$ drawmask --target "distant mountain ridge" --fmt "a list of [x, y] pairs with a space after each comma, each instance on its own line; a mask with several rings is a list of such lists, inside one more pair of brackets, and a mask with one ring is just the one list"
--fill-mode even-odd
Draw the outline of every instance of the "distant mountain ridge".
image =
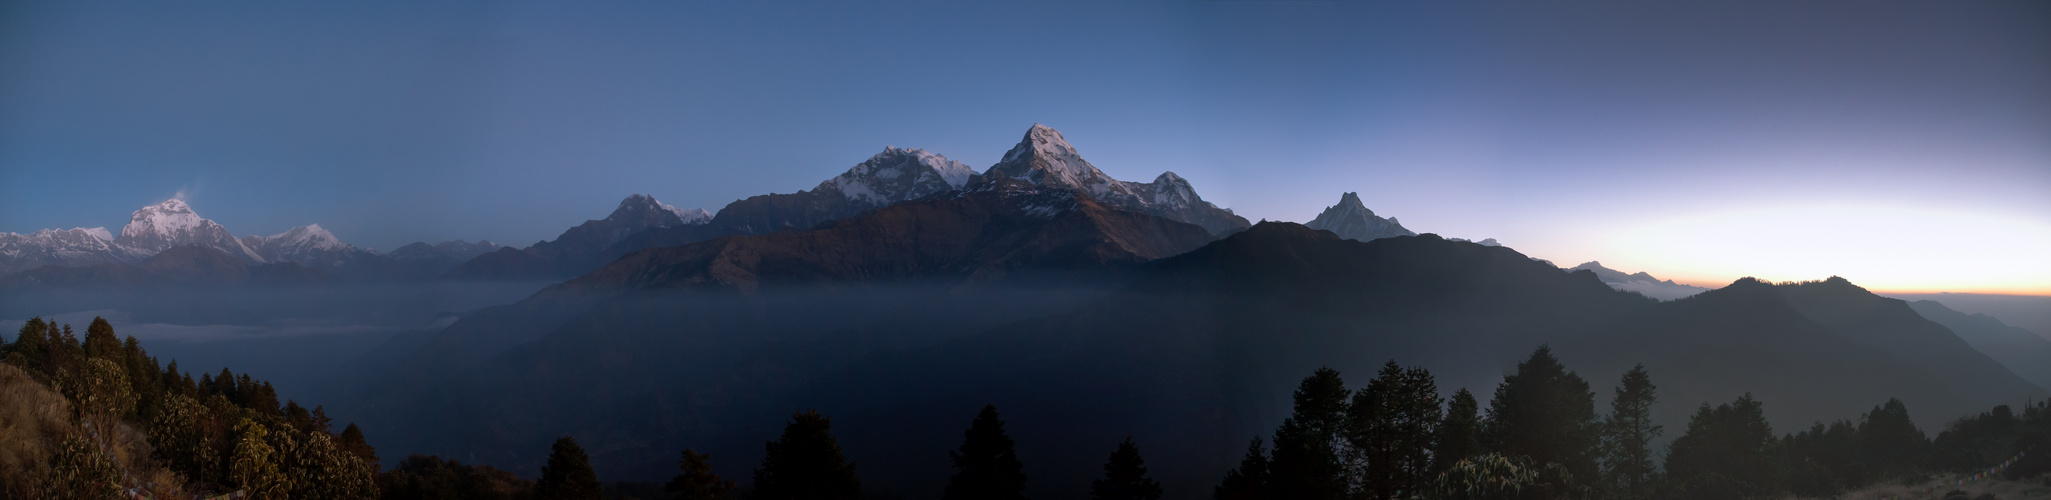
[[1594, 274], [1605, 283], [1619, 290], [1639, 293], [1648, 297], [1663, 300], [1673, 300], [1695, 295], [1710, 290], [1706, 288], [1676, 283], [1671, 280], [1660, 280], [1647, 273], [1641, 272], [1628, 274], [1602, 266], [1598, 261], [1590, 261], [1568, 269], [1568, 271], [1588, 271]]
[[[275, 235], [235, 237], [219, 223], [200, 216], [183, 200], [174, 198], [136, 210], [118, 237], [101, 228], [38, 231], [28, 234], [0, 233], [0, 277], [48, 267], [80, 269], [112, 264], [98, 273], [103, 277], [122, 264], [147, 268], [157, 255], [184, 247], [205, 247], [249, 265], [291, 263], [344, 279], [376, 281], [415, 280], [439, 274], [443, 269], [477, 255], [477, 247], [497, 248], [496, 244], [486, 241], [475, 243], [457, 241], [434, 245], [422, 244], [408, 259], [397, 259], [344, 243], [318, 224], [296, 227]], [[65, 271], [45, 271], [44, 276], [93, 274], [81, 270]], [[78, 279], [30, 280], [18, 283], [74, 283]], [[221, 280], [234, 283], [236, 276], [221, 276]], [[321, 283], [321, 279], [302, 282]]]

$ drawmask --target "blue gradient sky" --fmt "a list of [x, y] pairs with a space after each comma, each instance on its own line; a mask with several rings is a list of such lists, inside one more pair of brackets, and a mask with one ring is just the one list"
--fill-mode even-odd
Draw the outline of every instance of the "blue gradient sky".
[[1707, 284], [1750, 274], [1777, 280], [1843, 275], [1875, 289], [2051, 292], [2051, 263], [2039, 245], [2051, 245], [2051, 2], [1802, 2], [1186, 2], [857, 4], [634, 2], [560, 4], [420, 2], [159, 3], [15, 2], [0, 4], [0, 231], [123, 225], [131, 210], [182, 192], [197, 210], [240, 234], [267, 234], [318, 222], [349, 242], [383, 250], [416, 240], [487, 239], [524, 246], [606, 212], [628, 193], [647, 192], [673, 205], [714, 209], [746, 195], [807, 189], [888, 146], [921, 147], [981, 168], [993, 163], [1035, 121], [1059, 128], [1093, 163], [1119, 179], [1148, 180], [1165, 169], [1184, 175], [1209, 199], [1253, 219], [1305, 221], [1349, 190], [1414, 230], [1502, 242], [1567, 266], [1586, 260]]

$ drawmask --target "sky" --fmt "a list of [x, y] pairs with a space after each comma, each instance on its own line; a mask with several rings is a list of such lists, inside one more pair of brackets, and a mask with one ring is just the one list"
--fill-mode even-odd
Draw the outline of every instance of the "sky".
[[1563, 266], [1596, 259], [1613, 268], [1714, 287], [1746, 275], [1780, 282], [1840, 275], [1874, 290], [2051, 294], [2051, 112], [2051, 6], [2038, 1], [1512, 2], [581, 2], [237, 2], [112, 4], [69, 2], [0, 2], [0, 231], [124, 225], [131, 210], [177, 195], [237, 234], [270, 234], [317, 222], [347, 242], [383, 251], [414, 241], [486, 239], [522, 247], [604, 214], [631, 192], [711, 211], [743, 196], [808, 189], [891, 145], [925, 149], [985, 169], [1037, 122], [1058, 128], [1095, 166], [1120, 179], [1145, 181], [1174, 170], [1209, 200], [1253, 220], [1307, 221], [1348, 191], [1417, 232], [1490, 239]]

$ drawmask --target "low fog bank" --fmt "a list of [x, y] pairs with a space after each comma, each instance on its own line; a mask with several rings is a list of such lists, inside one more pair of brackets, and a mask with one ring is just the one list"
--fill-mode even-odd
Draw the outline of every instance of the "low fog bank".
[[[121, 337], [134, 336], [162, 363], [177, 362], [180, 371], [216, 374], [223, 368], [273, 382], [281, 398], [333, 407], [339, 394], [383, 360], [409, 349], [417, 339], [431, 335], [478, 309], [517, 301], [549, 284], [542, 282], [497, 282], [352, 285], [293, 288], [253, 288], [186, 290], [74, 290], [0, 295], [0, 321], [18, 326], [34, 316], [73, 327], [80, 336], [96, 316], [108, 319]], [[0, 336], [13, 337], [9, 327]]]

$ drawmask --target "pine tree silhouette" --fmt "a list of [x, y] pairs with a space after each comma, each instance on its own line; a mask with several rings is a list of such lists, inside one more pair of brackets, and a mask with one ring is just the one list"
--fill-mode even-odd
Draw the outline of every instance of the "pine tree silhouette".
[[1478, 412], [1478, 402], [1469, 390], [1462, 388], [1449, 400], [1446, 413], [1434, 439], [1435, 447], [1433, 453], [1433, 476], [1446, 471], [1461, 460], [1482, 454], [1483, 450], [1480, 440], [1480, 422]]
[[1492, 450], [1509, 457], [1527, 457], [1540, 466], [1553, 462], [1564, 467], [1574, 478], [1591, 478], [1596, 476], [1597, 453], [1600, 441], [1599, 424], [1594, 411], [1594, 395], [1587, 382], [1561, 364], [1551, 353], [1549, 347], [1541, 346], [1498, 386], [1489, 406], [1483, 434], [1484, 443]]
[[765, 443], [766, 453], [761, 466], [754, 474], [754, 491], [750, 497], [754, 500], [845, 500], [861, 498], [861, 485], [855, 474], [855, 465], [847, 461], [831, 432], [830, 418], [812, 410], [793, 415], [779, 440]]
[[1023, 500], [1026, 477], [1022, 471], [1022, 464], [1016, 456], [1013, 441], [1003, 429], [1004, 423], [993, 405], [985, 405], [966, 432], [964, 441], [960, 449], [949, 453], [956, 471], [944, 491], [943, 500]]
[[1625, 374], [1615, 392], [1610, 416], [1604, 424], [1603, 455], [1602, 464], [1604, 482], [1612, 499], [1623, 500], [1650, 498], [1653, 494], [1651, 487], [1656, 468], [1650, 448], [1650, 442], [1662, 433], [1661, 426], [1653, 424], [1649, 412], [1656, 399], [1656, 389], [1641, 363]]
[[665, 490], [676, 500], [718, 500], [728, 498], [736, 485], [734, 481], [723, 478], [713, 473], [709, 464], [710, 457], [687, 449], [682, 452], [679, 465], [682, 472], [665, 485]]
[[1148, 477], [1144, 461], [1132, 439], [1128, 436], [1109, 457], [1105, 466], [1105, 477], [1092, 483], [1092, 498], [1096, 500], [1158, 500], [1163, 493], [1159, 484]]
[[547, 462], [542, 469], [541, 477], [535, 484], [535, 497], [540, 500], [599, 500], [603, 498], [602, 486], [590, 465], [587, 454], [570, 436], [564, 436], [554, 442]]
[[1347, 470], [1341, 458], [1346, 452], [1341, 434], [1348, 406], [1348, 392], [1338, 371], [1327, 368], [1322, 368], [1302, 381], [1294, 395], [1294, 413], [1276, 430], [1269, 466], [1270, 475], [1269, 492], [1273, 497], [1308, 500], [1336, 500], [1346, 498], [1348, 493]]

